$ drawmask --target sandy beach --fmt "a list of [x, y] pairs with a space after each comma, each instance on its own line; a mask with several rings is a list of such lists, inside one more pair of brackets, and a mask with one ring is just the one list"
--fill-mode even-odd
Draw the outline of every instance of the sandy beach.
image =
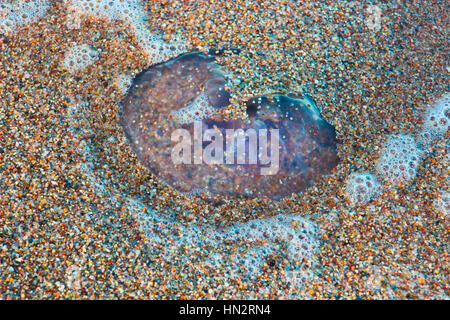
[[[448, 9], [444, 1], [304, 1], [270, 0], [261, 1], [189, 0], [107, 1], [95, 0], [18, 1], [0, 0], [0, 299], [449, 299], [449, 169], [448, 94], [449, 90]], [[319, 106], [322, 115], [337, 131], [339, 163], [335, 169], [303, 192], [280, 201], [219, 197], [211, 201], [200, 195], [189, 197], [168, 186], [141, 164], [127, 141], [119, 120], [120, 104], [134, 76], [150, 66], [190, 51], [206, 51], [221, 48], [226, 49], [216, 62], [229, 72], [232, 101], [226, 113], [231, 116], [242, 114], [243, 102], [250, 97], [272, 93], [307, 92]], [[394, 179], [379, 162], [390, 164], [387, 149], [391, 137], [411, 146], [400, 152], [399, 158], [417, 151], [418, 156], [407, 176]], [[372, 193], [357, 197], [359, 191], [351, 177], [357, 173], [369, 173], [377, 187]], [[434, 130], [427, 127], [432, 110], [446, 115]]]

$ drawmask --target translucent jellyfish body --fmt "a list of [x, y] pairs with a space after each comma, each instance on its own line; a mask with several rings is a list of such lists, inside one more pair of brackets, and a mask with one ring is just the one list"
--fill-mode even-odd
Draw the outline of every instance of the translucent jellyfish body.
[[121, 122], [129, 142], [140, 160], [151, 172], [173, 188], [185, 193], [204, 192], [210, 195], [253, 198], [266, 196], [272, 199], [280, 199], [303, 190], [320, 177], [331, 172], [338, 162], [335, 129], [322, 118], [314, 101], [309, 96], [279, 95], [253, 97], [246, 102], [246, 120], [225, 119], [220, 112], [229, 107], [230, 93], [225, 90], [226, 80], [224, 75], [213, 56], [201, 53], [189, 53], [151, 67], [136, 76], [122, 103]]

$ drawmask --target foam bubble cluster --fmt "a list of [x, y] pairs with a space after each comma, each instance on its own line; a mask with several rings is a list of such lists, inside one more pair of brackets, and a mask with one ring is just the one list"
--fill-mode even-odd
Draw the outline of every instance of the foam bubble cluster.
[[[270, 256], [282, 255], [294, 266], [300, 263], [303, 269], [309, 269], [314, 267], [314, 256], [320, 245], [319, 240], [320, 232], [315, 225], [302, 217], [290, 215], [281, 215], [271, 218], [254, 220], [244, 223], [239, 223], [225, 229], [220, 230], [210, 227], [200, 228], [194, 224], [186, 225], [163, 217], [155, 211], [148, 212], [144, 214], [138, 208], [144, 205], [138, 201], [133, 200], [137, 209], [135, 211], [140, 213], [138, 218], [145, 234], [155, 243], [165, 243], [169, 240], [183, 247], [199, 248], [205, 245], [220, 247], [231, 242], [236, 250], [232, 258], [227, 262], [228, 266], [250, 278], [254, 278], [262, 273], [264, 265]], [[225, 261], [218, 259], [214, 259], [215, 255], [211, 255], [210, 264], [216, 268], [222, 268]], [[176, 249], [172, 248], [161, 252], [163, 256], [170, 260], [176, 253]], [[296, 276], [308, 277], [308, 273], [301, 271]], [[174, 234], [183, 235], [174, 237]]]
[[[181, 40], [176, 40], [169, 42], [163, 41], [162, 36], [153, 35], [148, 29], [146, 22], [146, 18], [147, 12], [140, 0], [122, 0], [118, 1], [104, 0], [65, 0], [66, 5], [68, 12], [68, 16], [75, 21], [79, 21], [82, 16], [92, 16], [111, 21], [121, 21], [129, 25], [135, 37], [141, 48], [148, 57], [149, 62], [153, 64], [165, 61], [188, 50]], [[79, 26], [79, 23], [73, 23], [68, 24], [73, 27]]]
[[66, 284], [68, 288], [76, 290], [80, 290], [81, 288], [81, 269], [76, 265], [72, 265], [66, 269]]
[[256, 220], [235, 225], [225, 232], [225, 238], [228, 240], [237, 240], [255, 242], [260, 241], [281, 240], [287, 244], [287, 253], [290, 260], [295, 261], [301, 260], [304, 256], [309, 256], [313, 251], [319, 247], [318, 239], [316, 239], [317, 231], [315, 226], [303, 218], [296, 216], [279, 215], [273, 218]]
[[64, 0], [70, 13], [77, 15], [82, 15], [86, 14], [100, 17], [105, 19], [114, 20], [123, 20], [129, 22], [136, 20], [145, 21], [145, 11], [140, 0], [121, 0], [117, 1], [105, 0]]
[[208, 96], [204, 93], [202, 93], [189, 105], [181, 109], [172, 112], [171, 114], [173, 118], [177, 121], [182, 124], [187, 124], [196, 121], [200, 121], [206, 118], [217, 110], [210, 104]]
[[374, 175], [368, 172], [363, 172], [359, 173], [354, 173], [347, 178], [346, 183], [346, 195], [348, 200], [353, 204], [361, 204], [366, 203], [372, 200], [380, 191], [379, 184]]
[[133, 76], [126, 74], [120, 74], [122, 75], [118, 75], [115, 80], [115, 83], [120, 93], [125, 94], [131, 85]]
[[[412, 136], [404, 134], [392, 135], [388, 137], [381, 151], [376, 168], [376, 173], [393, 187], [407, 184], [416, 176], [418, 167], [424, 155], [424, 148], [429, 148], [432, 144], [434, 140], [446, 134], [448, 130], [450, 121], [450, 114], [449, 110], [450, 102], [450, 93], [447, 93], [435, 102], [426, 112], [424, 118], [424, 124], [421, 131], [417, 135], [418, 137], [417, 142]], [[369, 202], [378, 194], [381, 188], [375, 176], [370, 173], [355, 173], [346, 179], [346, 198], [354, 205]], [[437, 210], [447, 214], [448, 210], [448, 194], [435, 201], [434, 205]]]
[[441, 212], [444, 216], [447, 216], [449, 214], [450, 210], [450, 193], [448, 192], [444, 192], [444, 193], [439, 196], [439, 197], [435, 199], [434, 203], [434, 207], [437, 211]]
[[68, 49], [68, 50], [65, 54], [65, 59], [64, 57], [63, 65], [68, 72], [74, 73], [84, 69], [95, 62], [99, 57], [98, 53], [95, 49], [90, 46], [86, 44], [81, 44], [79, 45], [75, 45]]
[[422, 150], [417, 145], [413, 137], [405, 134], [401, 134], [399, 135], [395, 135], [389, 136], [381, 152], [381, 156], [377, 164], [377, 173], [391, 184], [395, 186], [404, 184], [412, 180], [415, 176], [423, 154]]
[[450, 122], [450, 93], [446, 93], [445, 95], [438, 100], [426, 111], [422, 131], [420, 134], [421, 143], [422, 143], [426, 146], [430, 146], [433, 140], [442, 136], [448, 131]]
[[292, 265], [301, 264], [304, 270], [295, 270], [297, 286], [312, 274], [305, 271], [305, 269], [311, 269], [314, 263], [313, 258], [320, 245], [318, 238], [320, 233], [316, 226], [309, 221], [299, 216], [289, 215], [279, 215], [272, 218], [254, 220], [244, 223], [238, 223], [221, 232], [214, 232], [210, 234], [209, 239], [218, 242], [232, 241], [234, 243], [245, 243], [250, 246], [243, 250], [237, 250], [238, 254], [234, 256], [231, 262], [245, 274], [248, 278], [253, 278], [261, 274], [264, 266], [270, 256], [277, 256], [281, 251]]
[[376, 5], [371, 5], [367, 8], [366, 12], [368, 16], [365, 21], [368, 28], [371, 30], [376, 32], [380, 30], [381, 28], [382, 15], [382, 11], [380, 7]]
[[4, 2], [0, 3], [0, 33], [9, 34], [18, 31], [22, 26], [31, 24], [39, 20], [47, 11], [49, 7], [49, 0], [36, 0], [32, 1], [20, 0], [10, 3]]

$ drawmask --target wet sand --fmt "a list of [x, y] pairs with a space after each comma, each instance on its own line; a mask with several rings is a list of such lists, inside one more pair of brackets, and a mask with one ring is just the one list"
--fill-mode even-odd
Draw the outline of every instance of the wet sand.
[[[428, 148], [413, 180], [398, 188], [384, 182], [381, 193], [368, 203], [352, 205], [346, 196], [345, 181], [354, 171], [374, 171], [383, 145], [389, 135], [401, 133], [417, 136], [426, 108], [448, 91], [448, 16], [441, 1], [392, 1], [377, 5], [382, 11], [380, 25], [373, 24], [367, 2], [233, 1], [159, 1], [146, 2], [149, 31], [163, 33], [165, 41], [180, 37], [186, 40], [186, 50], [208, 50], [212, 48], [240, 48], [240, 55], [224, 54], [217, 61], [233, 74], [231, 114], [242, 112], [242, 103], [249, 97], [274, 92], [307, 91], [322, 109], [322, 116], [336, 128], [339, 141], [339, 164], [335, 170], [303, 193], [282, 201], [263, 199], [219, 199], [211, 204], [200, 196], [189, 198], [164, 185], [140, 163], [127, 142], [118, 118], [119, 102], [125, 95], [127, 79], [149, 66], [149, 58], [126, 23], [84, 15], [74, 29], [65, 5], [57, 0], [40, 20], [0, 36], [0, 295], [2, 299], [86, 298], [215, 299], [243, 298], [270, 299], [373, 299], [404, 298], [419, 299], [448, 298], [448, 131]], [[305, 218], [317, 227], [317, 233], [299, 232], [305, 239], [305, 250], [298, 259], [291, 259], [286, 250], [289, 240], [276, 238], [248, 241], [231, 237], [217, 240], [208, 235], [231, 229], [234, 224], [281, 215]], [[66, 54], [73, 46], [83, 44], [95, 49], [90, 64], [76, 71], [65, 64]], [[277, 247], [267, 255], [254, 248]], [[256, 271], [250, 266], [260, 264]]]

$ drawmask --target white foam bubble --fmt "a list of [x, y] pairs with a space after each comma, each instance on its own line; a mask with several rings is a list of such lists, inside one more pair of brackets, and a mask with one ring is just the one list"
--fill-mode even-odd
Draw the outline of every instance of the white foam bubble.
[[64, 0], [70, 19], [67, 25], [71, 27], [79, 27], [80, 18], [84, 16], [91, 16], [112, 21], [121, 21], [129, 25], [138, 43], [148, 58], [149, 63], [153, 64], [165, 61], [182, 53], [187, 50], [184, 41], [178, 38], [170, 41], [166, 41], [160, 36], [152, 34], [148, 29], [146, 21], [148, 13], [140, 0], [120, 0], [116, 1], [106, 0]]
[[31, 24], [37, 21], [44, 16], [48, 9], [50, 5], [49, 0], [36, 0], [32, 1], [20, 0], [9, 3], [5, 2], [0, 3], [0, 33], [4, 33], [7, 34], [16, 32], [22, 28], [23, 26]]
[[80, 268], [76, 265], [72, 264], [74, 265], [72, 265], [66, 269], [66, 284], [69, 289], [76, 290], [80, 290], [81, 288], [81, 272]]
[[368, 172], [362, 172], [360, 173], [354, 173], [347, 178], [346, 183], [346, 196], [349, 201], [354, 205], [367, 203], [373, 199], [380, 191], [379, 184], [375, 176]]
[[371, 5], [369, 6], [368, 6], [366, 11], [367, 17], [365, 21], [366, 25], [371, 31], [375, 31], [376, 32], [380, 30], [381, 29], [382, 15], [382, 10], [379, 6], [375, 5]]
[[221, 235], [228, 240], [237, 240], [254, 242], [261, 241], [272, 242], [281, 241], [286, 243], [288, 256], [293, 261], [297, 261], [302, 259], [303, 257], [308, 256], [317, 249], [319, 244], [317, 239], [318, 231], [315, 225], [305, 219], [298, 216], [290, 215], [279, 215], [273, 218], [253, 220], [246, 223], [240, 223], [233, 226]]
[[433, 204], [435, 209], [441, 213], [445, 216], [449, 216], [448, 215], [450, 211], [450, 193], [445, 191], [446, 192], [441, 193], [439, 197], [435, 199], [434, 203]]
[[115, 83], [120, 93], [125, 94], [131, 85], [133, 77], [133, 76], [126, 74], [121, 74], [115, 79]]
[[450, 123], [450, 93], [446, 93], [444, 96], [439, 99], [427, 109], [424, 115], [424, 122], [422, 130], [419, 134], [420, 143], [426, 147], [430, 147], [434, 140], [444, 135], [448, 131]]
[[72, 73], [74, 73], [84, 69], [95, 62], [99, 57], [98, 51], [86, 44], [75, 44], [67, 50], [65, 54], [65, 57], [63, 61], [63, 65], [65, 69]]
[[384, 145], [379, 158], [376, 169], [378, 174], [393, 186], [404, 184], [412, 180], [416, 176], [418, 167], [423, 156], [423, 152], [417, 145], [413, 137], [405, 134], [400, 134], [398, 135], [393, 135], [388, 137]]

